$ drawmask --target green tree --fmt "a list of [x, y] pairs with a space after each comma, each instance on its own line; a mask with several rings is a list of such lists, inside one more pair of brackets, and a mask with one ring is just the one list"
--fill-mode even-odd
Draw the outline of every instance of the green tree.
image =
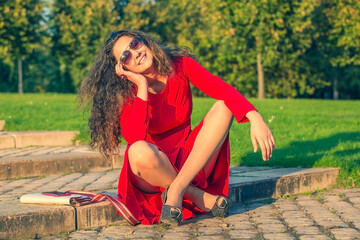
[[91, 1], [81, 0], [77, 1], [67, 0], [55, 0], [51, 8], [52, 9], [50, 27], [50, 32], [52, 36], [53, 48], [53, 55], [57, 57], [60, 65], [62, 79], [60, 80], [63, 84], [68, 86], [67, 91], [72, 92], [76, 89], [81, 81], [89, 70], [94, 60], [96, 54], [101, 47], [106, 37], [108, 37], [110, 32], [117, 30], [118, 19], [119, 1], [107, 0], [99, 0]]
[[[22, 64], [24, 59], [41, 43], [43, 34], [43, 26], [41, 25], [43, 5], [42, 1], [38, 0], [3, 0], [0, 6], [0, 54], [6, 59], [3, 64], [9, 61], [9, 59], [13, 61], [17, 61], [18, 73], [18, 91], [21, 95], [23, 92], [23, 75]], [[9, 66], [13, 66], [16, 64], [12, 64]]]
[[327, 37], [327, 44], [323, 46], [328, 49], [321, 49], [326, 52], [331, 64], [333, 76], [333, 95], [334, 99], [338, 99], [340, 95], [339, 91], [343, 91], [343, 97], [355, 97], [360, 98], [360, 50], [360, 6], [358, 1], [352, 0], [338, 0], [334, 1], [324, 1], [324, 13], [328, 21], [330, 26]]

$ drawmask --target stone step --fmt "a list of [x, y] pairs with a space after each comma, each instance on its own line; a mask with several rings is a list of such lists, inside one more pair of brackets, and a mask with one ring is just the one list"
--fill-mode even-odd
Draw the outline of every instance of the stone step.
[[[35, 180], [29, 179], [0, 181], [0, 190], [2, 188], [3, 192], [0, 196], [0, 239], [17, 238], [36, 238], [53, 234], [73, 231], [79, 229], [88, 229], [111, 224], [116, 222], [122, 220], [110, 203], [105, 202], [79, 207], [54, 206], [27, 204], [20, 204], [18, 198], [22, 194], [29, 191], [34, 192], [44, 189], [48, 185], [51, 191], [51, 187], [60, 186], [56, 181], [68, 182], [76, 185], [76, 181], [81, 182], [79, 189], [90, 190], [94, 192], [101, 192], [116, 196], [116, 189], [101, 190], [100, 187], [96, 191], [96, 186], [102, 186], [90, 181], [106, 182], [115, 188], [119, 170], [115, 172], [107, 172], [100, 176], [94, 177], [95, 173], [79, 174], [74, 173], [68, 176], [41, 179]], [[230, 174], [229, 197], [233, 202], [243, 203], [249, 201], [266, 198], [274, 198], [282, 196], [314, 191], [331, 187], [336, 181], [338, 169], [330, 168], [314, 168], [310, 169], [298, 168], [243, 167], [233, 167]], [[108, 176], [106, 181], [99, 177]], [[93, 179], [86, 182], [81, 178]], [[61, 189], [74, 185], [65, 185]], [[48, 181], [52, 184], [43, 184]], [[27, 191], [24, 190], [27, 185]]]
[[24, 148], [30, 146], [64, 146], [73, 145], [73, 140], [75, 136], [79, 134], [79, 131], [21, 131], [17, 132], [0, 132], [0, 149], [19, 148]]
[[88, 146], [62, 146], [60, 147], [34, 147], [18, 149], [9, 149], [0, 151], [0, 180], [29, 177], [36, 177], [45, 175], [77, 172], [102, 171], [110, 169], [117, 169], [121, 168], [123, 160], [123, 155], [125, 150], [125, 146], [120, 146], [121, 156], [113, 156], [106, 158], [99, 153], [91, 150]]

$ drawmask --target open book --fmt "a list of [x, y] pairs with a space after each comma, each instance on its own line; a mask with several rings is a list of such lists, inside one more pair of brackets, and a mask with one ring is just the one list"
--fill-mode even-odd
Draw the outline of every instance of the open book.
[[85, 205], [91, 203], [91, 197], [86, 196], [82, 195], [69, 193], [61, 192], [45, 192], [41, 193], [37, 193], [27, 194], [21, 196], [20, 201], [22, 203], [43, 204], [54, 204], [65, 205], [80, 206]]

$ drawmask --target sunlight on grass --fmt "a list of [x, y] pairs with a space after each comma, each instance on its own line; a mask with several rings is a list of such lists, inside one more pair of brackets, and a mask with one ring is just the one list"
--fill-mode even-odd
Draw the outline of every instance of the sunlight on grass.
[[[260, 150], [254, 154], [250, 138], [250, 123], [239, 124], [234, 121], [230, 134], [231, 152], [231, 165], [260, 166], [307, 167], [341, 167], [338, 183], [342, 186], [347, 187], [360, 186], [360, 110], [360, 101], [341, 101], [297, 99], [293, 100], [279, 99], [269, 99], [263, 100], [249, 99], [262, 115], [272, 131], [276, 141], [276, 148], [270, 161], [266, 162], [262, 161]], [[16, 94], [0, 94], [0, 120], [6, 120], [5, 131], [28, 130], [80, 130], [80, 136], [81, 144], [89, 144], [90, 137], [87, 124], [89, 113], [83, 115], [83, 111], [76, 109], [76, 96], [71, 94], [25, 94], [21, 96]], [[197, 126], [216, 100], [206, 98], [194, 98], [194, 108], [192, 118], [192, 127]]]

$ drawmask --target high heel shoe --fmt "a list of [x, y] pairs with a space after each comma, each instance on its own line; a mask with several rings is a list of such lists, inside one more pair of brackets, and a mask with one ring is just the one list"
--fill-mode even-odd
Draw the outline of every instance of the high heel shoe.
[[[213, 216], [217, 217], [221, 217], [223, 218], [227, 215], [232, 203], [230, 201], [227, 197], [222, 196], [218, 196], [213, 207], [212, 208], [210, 212]], [[219, 201], [222, 200], [221, 202]]]
[[181, 209], [177, 207], [169, 205], [166, 205], [165, 203], [167, 199], [167, 192], [169, 187], [167, 188], [166, 188], [162, 194], [163, 206], [162, 208], [160, 222], [165, 224], [178, 226], [180, 223], [183, 217], [183, 215]]

